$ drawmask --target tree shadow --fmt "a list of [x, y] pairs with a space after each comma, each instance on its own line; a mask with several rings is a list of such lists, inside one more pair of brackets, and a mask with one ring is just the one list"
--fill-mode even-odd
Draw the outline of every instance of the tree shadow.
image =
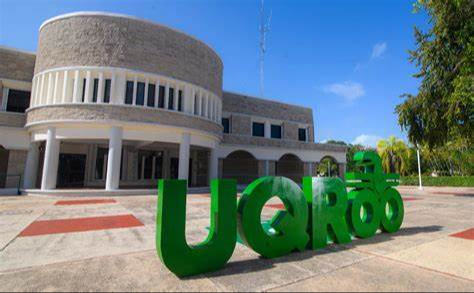
[[184, 279], [190, 280], [194, 279], [209, 278], [236, 275], [251, 272], [256, 272], [268, 270], [275, 268], [275, 265], [283, 263], [296, 262], [307, 260], [319, 255], [327, 255], [349, 250], [359, 246], [361, 246], [386, 242], [393, 240], [394, 236], [399, 237], [410, 236], [427, 233], [433, 233], [441, 231], [443, 227], [435, 225], [436, 226], [416, 227], [401, 228], [398, 232], [392, 234], [386, 233], [380, 233], [368, 239], [354, 239], [353, 242], [346, 244], [334, 244], [330, 245], [326, 248], [318, 250], [309, 250], [302, 252], [296, 252], [283, 257], [272, 259], [267, 259], [260, 257], [253, 259], [230, 262], [221, 270]]

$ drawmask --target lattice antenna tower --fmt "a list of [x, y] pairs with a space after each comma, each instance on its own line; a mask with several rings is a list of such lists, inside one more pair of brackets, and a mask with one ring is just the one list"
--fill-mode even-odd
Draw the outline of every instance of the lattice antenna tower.
[[266, 45], [266, 39], [267, 35], [270, 31], [270, 26], [272, 15], [272, 9], [268, 18], [265, 16], [264, 0], [261, 0], [260, 15], [260, 41], [259, 45], [260, 49], [259, 64], [260, 64], [259, 68], [260, 78], [260, 96], [263, 97], [264, 95], [264, 72], [265, 56], [267, 48]]

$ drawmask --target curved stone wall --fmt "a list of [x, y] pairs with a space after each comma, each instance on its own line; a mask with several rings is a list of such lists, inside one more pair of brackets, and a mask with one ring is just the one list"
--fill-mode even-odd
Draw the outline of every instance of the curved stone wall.
[[120, 15], [97, 13], [75, 13], [54, 18], [44, 23], [40, 30], [35, 74], [49, 69], [76, 66], [92, 66], [122, 68], [163, 75], [197, 85], [213, 92], [218, 96], [222, 97], [222, 77], [223, 67], [221, 59], [212, 49], [202, 42], [181, 32], [150, 22]]

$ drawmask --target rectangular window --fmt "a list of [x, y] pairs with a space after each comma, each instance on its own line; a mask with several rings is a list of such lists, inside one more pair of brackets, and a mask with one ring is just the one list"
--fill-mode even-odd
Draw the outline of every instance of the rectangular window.
[[163, 86], [159, 86], [159, 98], [158, 107], [160, 108], [164, 108], [165, 103], [164, 102], [165, 96], [165, 92], [166, 88]]
[[99, 80], [100, 79], [94, 79], [93, 86], [93, 103], [97, 103], [98, 92]]
[[169, 91], [169, 99], [168, 108], [169, 110], [173, 110], [174, 108], [174, 88], [171, 88], [170, 86]]
[[194, 100], [194, 114], [197, 115], [198, 115], [198, 99], [197, 95], [195, 95]]
[[144, 106], [145, 92], [145, 83], [139, 82], [137, 84], [137, 90], [136, 105], [143, 106]]
[[149, 84], [148, 87], [148, 97], [147, 106], [150, 107], [155, 107], [155, 94], [156, 86], [153, 84]]
[[178, 95], [178, 111], [182, 112], [183, 110], [183, 91], [181, 90], [179, 90]]
[[252, 132], [253, 136], [258, 137], [264, 137], [265, 135], [265, 127], [264, 123], [261, 123], [253, 122]]
[[83, 104], [85, 102], [86, 86], [86, 80], [84, 77], [82, 84], [82, 100]]
[[127, 81], [126, 87], [125, 100], [125, 104], [131, 105], [133, 104], [133, 100], [134, 82], [132, 81]]
[[104, 98], [103, 96], [104, 100], [103, 98], [104, 103], [110, 103], [111, 87], [111, 81], [110, 79], [106, 79], [105, 81]]
[[228, 118], [222, 118], [222, 124], [224, 128], [224, 132], [225, 134], [229, 134], [230, 132], [230, 119]]
[[307, 140], [307, 129], [305, 128], [299, 128], [298, 134], [299, 140], [300, 141], [306, 142]]
[[142, 180], [159, 179], [163, 178], [163, 152], [159, 151], [140, 151], [138, 157], [138, 179]]
[[31, 92], [10, 89], [8, 91], [7, 105], [6, 110], [8, 112], [25, 113], [25, 111], [29, 108], [31, 95]]
[[95, 173], [95, 179], [98, 180], [104, 180], [106, 176], [106, 168], [107, 162], [106, 157], [108, 154], [108, 149], [106, 148], [98, 148], [96, 160]]
[[282, 137], [282, 126], [280, 125], [271, 125], [271, 138], [277, 139], [281, 139]]

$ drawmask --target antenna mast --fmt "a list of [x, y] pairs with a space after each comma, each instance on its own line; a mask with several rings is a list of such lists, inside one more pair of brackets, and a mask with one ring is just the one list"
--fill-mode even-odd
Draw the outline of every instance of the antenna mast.
[[264, 6], [264, 0], [261, 0], [260, 15], [260, 45], [259, 43], [260, 51], [260, 56], [259, 60], [260, 66], [260, 96], [263, 97], [264, 95], [264, 68], [266, 48], [266, 35], [270, 30], [270, 24], [272, 15], [272, 11], [271, 10], [270, 15], [267, 22], [266, 20]]

